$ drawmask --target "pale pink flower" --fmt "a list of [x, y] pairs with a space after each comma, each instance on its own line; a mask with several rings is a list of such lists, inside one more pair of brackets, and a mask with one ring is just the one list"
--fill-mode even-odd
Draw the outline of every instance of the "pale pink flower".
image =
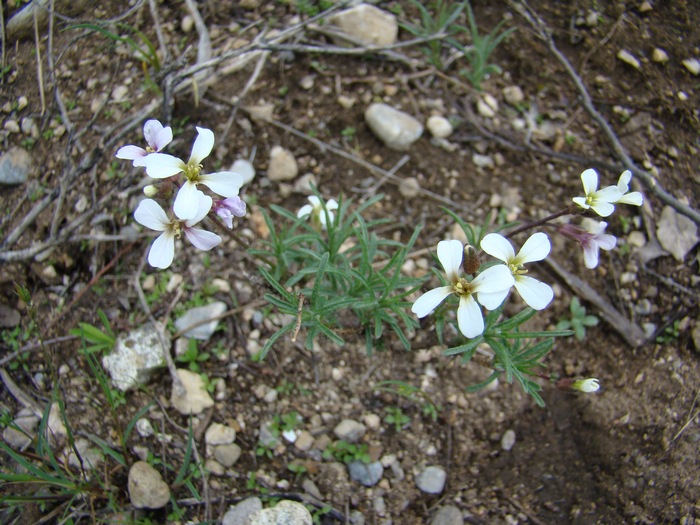
[[160, 152], [172, 141], [173, 135], [171, 127], [165, 127], [157, 120], [153, 119], [147, 121], [144, 126], [144, 135], [147, 145], [145, 149], [135, 145], [128, 145], [120, 148], [116, 154], [117, 158], [133, 161], [133, 165], [138, 167], [144, 166], [146, 157], [152, 154]]
[[609, 251], [615, 248], [617, 240], [615, 236], [603, 233], [607, 226], [607, 222], [586, 221], [586, 229], [574, 225], [566, 224], [559, 227], [559, 232], [581, 244], [584, 254], [584, 262], [586, 267], [590, 269], [597, 267], [599, 260], [599, 250], [601, 249]]

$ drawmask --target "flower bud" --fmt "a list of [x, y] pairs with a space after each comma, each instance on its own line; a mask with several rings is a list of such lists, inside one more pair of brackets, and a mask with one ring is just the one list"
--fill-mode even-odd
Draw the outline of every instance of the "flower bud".
[[600, 387], [598, 378], [588, 378], [584, 379], [576, 380], [571, 386], [571, 388], [585, 393], [590, 393], [598, 391]]
[[143, 188], [143, 193], [144, 193], [146, 197], [151, 198], [155, 197], [158, 193], [158, 187], [155, 185], [148, 185]]
[[481, 265], [479, 257], [477, 252], [475, 248], [470, 245], [465, 245], [464, 251], [463, 268], [466, 274], [470, 275], [474, 275], [479, 269]]

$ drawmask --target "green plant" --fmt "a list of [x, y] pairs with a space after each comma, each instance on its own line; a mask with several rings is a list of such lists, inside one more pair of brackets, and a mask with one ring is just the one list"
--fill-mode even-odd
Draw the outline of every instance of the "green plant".
[[[465, 2], [453, 2], [449, 0], [437, 0], [426, 7], [423, 2], [416, 0], [409, 0], [414, 7], [418, 9], [420, 16], [420, 25], [402, 23], [401, 27], [416, 37], [426, 39], [426, 45], [421, 48], [429, 63], [439, 70], [443, 69], [442, 54], [443, 43], [442, 38], [457, 33], [461, 28], [453, 24], [465, 8]], [[429, 7], [434, 10], [434, 15], [430, 14]]]
[[660, 344], [667, 344], [677, 340], [680, 335], [680, 331], [681, 321], [676, 319], [673, 323], [665, 327], [661, 333], [655, 338], [655, 341]]
[[13, 371], [21, 368], [27, 372], [29, 371], [29, 351], [20, 352], [19, 351], [30, 338], [32, 329], [30, 320], [30, 326], [26, 329], [19, 325], [11, 329], [7, 329], [0, 331], [0, 339], [5, 346], [12, 352], [17, 354], [15, 358], [8, 363], [8, 368]]
[[406, 298], [421, 285], [422, 280], [405, 276], [401, 268], [419, 233], [421, 227], [416, 228], [409, 240], [404, 244], [379, 238], [373, 230], [387, 222], [383, 220], [365, 221], [361, 215], [379, 201], [380, 196], [369, 199], [352, 212], [350, 201], [341, 200], [335, 214], [329, 212], [318, 194], [319, 209], [309, 222], [276, 205], [271, 207], [277, 217], [274, 221], [268, 214], [263, 213], [270, 232], [269, 239], [262, 241], [266, 248], [250, 250], [251, 254], [266, 262], [258, 271], [276, 292], [265, 294], [265, 299], [282, 313], [294, 316], [292, 320], [273, 334], [263, 347], [260, 358], [264, 358], [275, 342], [286, 333], [304, 330], [307, 348], [311, 349], [316, 338], [321, 335], [340, 345], [345, 343], [341, 333], [358, 321], [363, 333], [367, 351], [370, 355], [374, 347], [380, 345], [387, 327], [395, 332], [407, 350], [411, 347], [405, 332], [418, 326], [417, 320], [406, 311], [410, 305]]
[[78, 327], [68, 330], [70, 334], [83, 338], [84, 342], [92, 344], [90, 346], [84, 345], [82, 351], [86, 353], [101, 353], [105, 354], [112, 350], [116, 342], [116, 338], [111, 328], [109, 321], [103, 311], [98, 308], [97, 315], [104, 329], [104, 331], [88, 323], [78, 323]]
[[367, 464], [371, 462], [371, 457], [369, 456], [367, 443], [350, 443], [344, 440], [340, 440], [330, 443], [322, 455], [326, 459], [330, 459], [332, 458], [343, 463], [348, 464], [356, 461], [360, 461]]
[[435, 404], [429, 396], [419, 388], [402, 381], [394, 380], [389, 380], [378, 383], [375, 387], [379, 390], [389, 392], [409, 400], [419, 405], [423, 414], [431, 419], [435, 422], [437, 420], [441, 407]]
[[386, 423], [393, 425], [396, 432], [400, 432], [403, 428], [411, 422], [411, 418], [404, 414], [400, 407], [388, 407], [384, 410], [388, 413], [387, 414], [384, 419]]
[[36, 144], [36, 139], [35, 139], [31, 137], [27, 137], [27, 138], [21, 140], [20, 143], [21, 146], [28, 151], [32, 150]]
[[194, 372], [199, 372], [201, 369], [200, 364], [210, 359], [210, 354], [206, 352], [199, 353], [197, 341], [194, 339], [189, 339], [187, 349], [183, 354], [176, 357], [176, 361], [187, 365], [188, 369]]
[[481, 83], [492, 73], [500, 74], [502, 70], [498, 65], [489, 62], [491, 55], [495, 50], [516, 28], [512, 28], [501, 31], [504, 21], [497, 24], [491, 32], [485, 35], [481, 35], [474, 16], [470, 3], [466, 1], [466, 7], [469, 29], [459, 26], [464, 32], [469, 32], [471, 40], [471, 46], [467, 48], [454, 39], [450, 39], [449, 43], [459, 51], [467, 60], [469, 68], [460, 70], [461, 75], [468, 79], [475, 89], [481, 92]]
[[579, 298], [574, 296], [571, 300], [569, 308], [571, 315], [571, 319], [563, 319], [558, 322], [556, 326], [558, 330], [573, 330], [576, 339], [580, 341], [584, 339], [586, 335], [586, 327], [592, 327], [598, 325], [599, 319], [593, 315], [586, 315], [586, 308], [580, 304]]

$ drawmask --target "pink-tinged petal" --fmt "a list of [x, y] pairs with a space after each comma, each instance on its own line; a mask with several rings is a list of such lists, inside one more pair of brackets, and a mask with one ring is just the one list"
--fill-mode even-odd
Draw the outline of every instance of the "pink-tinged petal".
[[596, 242], [600, 248], [608, 251], [614, 249], [616, 245], [617, 238], [615, 236], [601, 233], [596, 236], [595, 239]]
[[135, 220], [142, 225], [157, 231], [164, 231], [170, 228], [171, 222], [162, 208], [153, 199], [143, 199], [140, 203], [134, 213]]
[[575, 197], [571, 200], [576, 204], [582, 208], [587, 209], [591, 208], [590, 207], [587, 202], [585, 197]]
[[419, 318], [423, 318], [429, 314], [438, 306], [443, 302], [446, 297], [453, 293], [453, 290], [451, 286], [445, 286], [430, 290], [417, 299], [412, 306], [411, 311]]
[[149, 145], [157, 152], [161, 151], [172, 141], [173, 137], [172, 127], [163, 127], [160, 122], [156, 121], [160, 127], [157, 131], [152, 137], [151, 141], [149, 141]]
[[147, 170], [147, 174], [151, 177], [156, 178], [165, 178], [185, 171], [186, 166], [184, 162], [180, 159], [171, 155], [160, 153], [153, 153], [145, 157], [145, 166]]
[[522, 247], [513, 261], [514, 264], [520, 265], [531, 262], [540, 261], [546, 258], [551, 249], [551, 244], [546, 234], [542, 232], [538, 232], [529, 237], [528, 239]]
[[480, 245], [482, 250], [483, 250], [490, 255], [506, 263], [509, 263], [513, 261], [515, 257], [515, 252], [510, 242], [506, 238], [499, 234], [494, 233], [490, 233], [483, 238]]
[[643, 195], [639, 192], [630, 192], [632, 193], [627, 193], [615, 202], [618, 204], [626, 204], [638, 206], [641, 206], [643, 202]]
[[313, 206], [310, 204], [308, 204], [303, 206], [298, 210], [297, 215], [298, 218], [302, 218], [311, 215], [313, 211]]
[[120, 159], [127, 160], [135, 160], [148, 155], [148, 152], [144, 149], [140, 147], [133, 145], [128, 145], [120, 148], [115, 156]]
[[219, 172], [199, 176], [198, 182], [203, 184], [210, 188], [214, 192], [224, 197], [234, 197], [238, 195], [241, 187], [243, 184], [243, 177], [241, 174], [233, 172]]
[[199, 165], [210, 153], [213, 147], [215, 141], [213, 132], [207, 128], [196, 127], [198, 135], [194, 143], [188, 164], [193, 165]]
[[444, 269], [449, 281], [454, 282], [459, 278], [460, 269], [463, 257], [464, 248], [461, 242], [457, 240], [443, 240], [438, 243], [437, 248], [437, 252], [438, 258]]
[[490, 293], [478, 292], [477, 299], [479, 303], [489, 310], [493, 310], [499, 307], [503, 302], [506, 298], [509, 292], [510, 292], [510, 288], [504, 290], [499, 292]]
[[[527, 305], [536, 310], [543, 310], [552, 300], [554, 295], [552, 288], [548, 285], [528, 276], [520, 275], [515, 278], [515, 287], [518, 292]], [[481, 301], [481, 296], [478, 297]]]
[[509, 267], [503, 264], [497, 264], [480, 273], [471, 283], [471, 288], [474, 293], [484, 292], [488, 294], [501, 292], [510, 288], [514, 283], [514, 279]]
[[619, 191], [623, 194], [627, 193], [632, 176], [631, 170], [624, 170], [620, 176], [617, 186]]
[[185, 234], [191, 243], [197, 248], [204, 251], [208, 251], [221, 243], [222, 241], [221, 237], [211, 232], [205, 230], [189, 227], [185, 227], [184, 230]]
[[593, 169], [587, 169], [581, 174], [581, 178], [585, 194], [588, 195], [595, 193], [597, 189], [598, 185], [598, 176], [597, 172]]
[[233, 216], [229, 210], [224, 208], [220, 208], [216, 210], [217, 214], [222, 220], [229, 229], [232, 229], [233, 225]]
[[599, 216], [603, 217], [607, 217], [611, 215], [614, 211], [614, 205], [608, 202], [595, 202], [591, 207]]
[[457, 314], [459, 330], [466, 338], [473, 338], [482, 334], [484, 330], [484, 324], [483, 317], [480, 306], [470, 294], [466, 296], [461, 296]]
[[188, 179], [179, 190], [173, 205], [173, 209], [177, 217], [182, 220], [191, 220], [196, 216], [199, 209], [199, 200], [200, 193], [203, 197], [203, 193], [197, 189], [195, 184]]
[[170, 229], [164, 232], [153, 242], [149, 251], [148, 260], [150, 265], [157, 268], [164, 269], [170, 266], [174, 257], [175, 234]]
[[584, 258], [584, 262], [586, 267], [590, 269], [596, 268], [598, 264], [598, 260], [599, 250], [598, 245], [595, 241], [591, 240], [591, 241], [583, 244]]
[[157, 151], [157, 149], [155, 146], [156, 142], [156, 138], [163, 128], [162, 124], [158, 120], [152, 119], [145, 122], [143, 130], [144, 137], [148, 145], [153, 149]]
[[198, 223], [208, 214], [212, 207], [213, 202], [211, 197], [207, 196], [202, 192], [196, 189], [195, 197], [197, 201], [197, 209], [195, 215], [191, 219], [187, 219], [185, 223], [187, 227], [193, 226]]
[[240, 197], [236, 196], [237, 197], [233, 197], [225, 199], [218, 204], [228, 210], [232, 215], [237, 217], [241, 217], [245, 216], [247, 207], [246, 204]]

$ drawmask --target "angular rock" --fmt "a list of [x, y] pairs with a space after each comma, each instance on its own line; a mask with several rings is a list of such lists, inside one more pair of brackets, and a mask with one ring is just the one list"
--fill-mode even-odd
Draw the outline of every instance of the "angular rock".
[[357, 442], [366, 432], [366, 426], [359, 422], [351, 419], [345, 419], [336, 426], [333, 431], [338, 438], [352, 443]]
[[700, 74], [700, 60], [693, 58], [685, 59], [682, 62], [686, 69], [691, 73], [696, 76]]
[[697, 225], [689, 218], [679, 214], [670, 206], [666, 206], [662, 211], [661, 216], [657, 224], [657, 236], [662, 247], [673, 255], [676, 260], [682, 262], [687, 254], [698, 242]]
[[229, 468], [237, 462], [242, 453], [242, 449], [235, 443], [230, 444], [214, 446], [214, 458], [222, 465], [227, 468]]
[[40, 419], [32, 410], [25, 408], [19, 412], [13, 421], [12, 425], [8, 425], [3, 431], [3, 439], [7, 445], [16, 450], [24, 450], [31, 444], [36, 433], [36, 429]]
[[[387, 46], [396, 43], [398, 32], [398, 24], [395, 16], [371, 5], [364, 3], [340, 12], [328, 18], [328, 22], [336, 26], [353, 41], [363, 45]], [[339, 44], [347, 43], [342, 38], [336, 39]]]
[[446, 479], [446, 474], [445, 470], [438, 466], [429, 466], [422, 471], [416, 478], [416, 486], [423, 492], [431, 494], [439, 494], [443, 491]]
[[382, 479], [384, 468], [381, 463], [377, 461], [367, 464], [361, 461], [354, 461], [348, 464], [348, 472], [351, 479], [360, 483], [365, 486], [370, 487], [375, 485]]
[[17, 147], [12, 147], [0, 157], [0, 184], [11, 185], [23, 184], [27, 179], [32, 166], [32, 160], [30, 155], [25, 149]]
[[298, 174], [298, 164], [293, 154], [288, 150], [280, 146], [274, 146], [270, 153], [270, 160], [267, 173], [268, 179], [275, 181], [285, 181], [294, 179]]
[[374, 103], [369, 106], [365, 112], [365, 119], [372, 132], [389, 148], [399, 151], [406, 151], [414, 142], [420, 138], [423, 132], [423, 125], [416, 119], [408, 114], [383, 103]]
[[222, 525], [250, 525], [250, 519], [253, 515], [262, 510], [262, 501], [256, 497], [250, 497], [238, 503], [237, 505], [230, 507], [222, 519]]
[[288, 500], [281, 500], [275, 507], [262, 510], [250, 517], [250, 525], [313, 525], [313, 519], [310, 513], [303, 504]]
[[185, 391], [183, 395], [178, 395], [176, 386], [173, 386], [171, 396], [171, 403], [176, 410], [185, 415], [197, 415], [215, 404], [205, 387], [203, 379], [197, 374], [188, 370], [178, 368], [177, 373], [183, 385]]
[[207, 305], [190, 309], [181, 317], [175, 321], [175, 326], [178, 331], [181, 331], [192, 325], [209, 320], [212, 320], [207, 323], [199, 325], [184, 333], [183, 336], [187, 338], [192, 338], [205, 341], [209, 339], [216, 329], [219, 323], [217, 317], [224, 313], [227, 308], [226, 304], [220, 301], [216, 301]]
[[218, 423], [212, 423], [207, 429], [205, 433], [205, 441], [207, 445], [225, 445], [233, 443], [235, 441], [236, 435], [235, 429], [231, 427]]
[[628, 51], [623, 49], [617, 53], [617, 58], [622, 61], [636, 69], [640, 69], [641, 65], [638, 59]]
[[158, 509], [163, 507], [169, 502], [170, 496], [170, 491], [168, 486], [163, 480], [159, 472], [145, 461], [138, 461], [132, 465], [128, 475], [128, 490], [131, 503], [136, 508]]
[[[111, 353], [102, 359], [102, 364], [109, 374], [115, 386], [124, 391], [145, 383], [153, 371], [164, 365], [163, 351], [156, 327], [150, 322], [124, 335], [119, 336]], [[170, 348], [170, 342], [169, 335], [164, 331], [163, 336], [165, 340], [166, 348]]]

